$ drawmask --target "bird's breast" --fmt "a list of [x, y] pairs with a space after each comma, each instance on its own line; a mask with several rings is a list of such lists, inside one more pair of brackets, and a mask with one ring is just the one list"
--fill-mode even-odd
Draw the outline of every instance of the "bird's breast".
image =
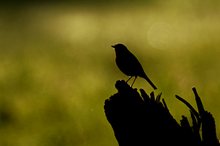
[[133, 76], [136, 74], [134, 74], [131, 66], [128, 60], [124, 58], [122, 58], [116, 57], [116, 63], [119, 69], [125, 74], [129, 76]]

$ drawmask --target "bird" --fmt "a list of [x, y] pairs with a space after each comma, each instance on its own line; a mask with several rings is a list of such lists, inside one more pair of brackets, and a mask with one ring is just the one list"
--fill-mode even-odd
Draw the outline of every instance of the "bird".
[[116, 64], [121, 71], [128, 76], [130, 76], [130, 78], [125, 82], [127, 82], [133, 77], [135, 77], [133, 83], [131, 84], [131, 88], [132, 87], [134, 83], [137, 78], [137, 77], [141, 77], [145, 79], [152, 87], [155, 91], [157, 88], [154, 84], [148, 77], [144, 71], [143, 67], [142, 66], [138, 60], [127, 48], [124, 44], [119, 43], [111, 46], [112, 47], [113, 47], [115, 51], [116, 57], [115, 62], [116, 60]]

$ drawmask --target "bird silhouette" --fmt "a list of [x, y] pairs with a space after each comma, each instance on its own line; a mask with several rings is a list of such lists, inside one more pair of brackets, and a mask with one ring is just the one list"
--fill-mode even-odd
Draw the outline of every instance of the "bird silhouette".
[[132, 87], [134, 83], [138, 76], [143, 78], [151, 85], [153, 89], [157, 89], [157, 88], [153, 83], [147, 76], [144, 71], [140, 63], [136, 57], [129, 51], [125, 45], [121, 44], [115, 44], [117, 45], [112, 45], [113, 49], [114, 48], [116, 55], [116, 63], [118, 67], [122, 72], [131, 77], [125, 82], [128, 82], [132, 77], [136, 77], [135, 78], [131, 86]]

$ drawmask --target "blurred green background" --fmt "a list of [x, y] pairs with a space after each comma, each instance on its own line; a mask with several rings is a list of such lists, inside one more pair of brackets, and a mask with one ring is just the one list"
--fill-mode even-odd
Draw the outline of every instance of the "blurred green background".
[[[162, 92], [171, 112], [178, 121], [182, 114], [189, 116], [188, 109], [173, 96], [177, 93], [195, 106], [191, 89], [195, 86], [204, 103], [205, 108], [212, 113], [216, 121], [218, 138], [220, 135], [220, 76], [220, 1], [216, 0], [138, 0], [134, 2], [125, 0], [119, 2], [115, 0], [111, 1], [98, 0], [94, 1], [73, 1], [69, 0], [63, 1], [30, 1], [26, 0], [16, 1], [10, 0], [0, 5], [0, 145], [7, 146], [118, 146], [110, 125], [105, 117], [103, 106], [106, 99], [116, 92], [114, 85], [116, 80], [129, 78], [119, 71], [114, 62], [115, 55], [111, 45], [120, 42], [126, 44], [131, 51], [138, 57], [148, 75], [159, 88], [157, 92]], [[152, 90], [144, 79], [138, 79], [133, 87], [144, 88], [149, 94]]]

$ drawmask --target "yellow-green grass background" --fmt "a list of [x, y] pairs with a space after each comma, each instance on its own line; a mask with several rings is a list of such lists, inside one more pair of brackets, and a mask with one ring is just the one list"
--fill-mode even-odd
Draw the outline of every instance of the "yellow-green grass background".
[[[165, 2], [161, 0], [154, 2], [141, 1], [135, 2], [98, 2], [94, 4], [88, 1], [84, 3], [51, 3], [39, 3], [5, 4], [1, 6], [0, 13], [0, 145], [11, 146], [118, 146], [113, 131], [105, 116], [103, 107], [105, 99], [117, 92], [114, 86], [115, 82], [120, 79], [126, 80], [128, 77], [121, 73], [115, 65], [115, 55], [111, 45], [119, 42], [126, 44], [129, 48], [139, 59], [148, 75], [159, 88], [156, 93], [162, 92], [167, 104], [175, 118], [179, 121], [182, 114], [190, 116], [188, 109], [175, 98], [175, 94], [180, 95], [196, 107], [191, 88], [196, 87], [205, 107], [215, 117], [218, 137], [220, 137], [220, 61], [220, 2], [216, 0], [184, 0], [169, 0]], [[143, 88], [149, 93], [153, 90], [144, 80], [139, 78], [134, 84], [134, 88]]]

